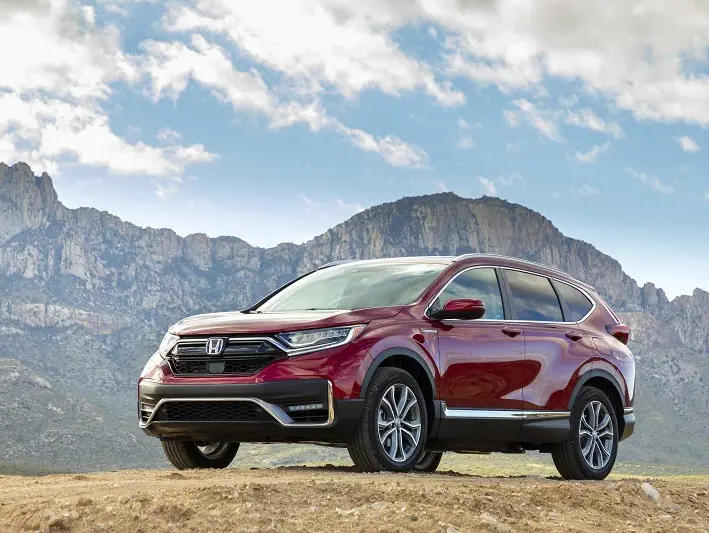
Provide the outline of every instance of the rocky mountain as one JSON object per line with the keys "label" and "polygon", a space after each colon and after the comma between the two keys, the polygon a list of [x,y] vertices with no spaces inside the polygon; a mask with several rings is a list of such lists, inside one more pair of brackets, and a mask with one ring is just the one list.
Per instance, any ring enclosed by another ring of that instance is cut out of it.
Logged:
{"label": "rocky mountain", "polygon": [[201,233],[182,238],[170,230],[137,227],[110,214],[89,208],[69,209],[62,205],[47,174],[37,176],[23,162],[10,167],[0,163],[0,429],[0,462],[37,461],[53,468],[84,469],[143,466],[163,462],[154,440],[145,438],[136,426],[135,382],[144,362],[170,324],[191,313],[242,308],[298,274],[332,260],[425,254],[456,254],[479,251],[522,257],[558,267],[594,285],[633,328],[632,348],[638,357],[638,434],[621,449],[622,460],[709,465],[709,427],[697,423],[697,415],[709,409],[709,293],[697,289],[694,294],[669,301],[662,290],[649,283],[641,287],[623,271],[619,263],[587,243],[563,236],[547,218],[522,206],[494,198],[467,199],[448,193],[404,199],[369,209],[302,245],[284,244],[268,249],[255,247],[236,237],[209,238]]}

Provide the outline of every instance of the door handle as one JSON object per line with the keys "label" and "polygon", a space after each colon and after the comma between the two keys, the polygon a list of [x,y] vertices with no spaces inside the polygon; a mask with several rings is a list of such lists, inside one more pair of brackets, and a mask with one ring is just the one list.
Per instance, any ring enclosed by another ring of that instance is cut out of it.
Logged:
{"label": "door handle", "polygon": [[504,327],[506,328],[502,328],[502,332],[506,335],[510,337],[515,337],[521,334],[522,334],[522,330],[518,328]]}
{"label": "door handle", "polygon": [[566,331],[565,334],[566,337],[575,342],[583,338],[583,336],[581,333],[574,331]]}

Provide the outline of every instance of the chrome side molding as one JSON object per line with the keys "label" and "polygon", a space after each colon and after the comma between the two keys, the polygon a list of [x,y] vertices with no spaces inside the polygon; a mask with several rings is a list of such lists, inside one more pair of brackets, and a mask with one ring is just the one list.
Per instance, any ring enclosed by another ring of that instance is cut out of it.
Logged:
{"label": "chrome side molding", "polygon": [[444,418],[461,419],[465,419],[528,420],[553,419],[561,419],[570,417],[570,411],[552,411],[530,410],[479,409],[463,408],[448,408],[444,403],[443,408]]}

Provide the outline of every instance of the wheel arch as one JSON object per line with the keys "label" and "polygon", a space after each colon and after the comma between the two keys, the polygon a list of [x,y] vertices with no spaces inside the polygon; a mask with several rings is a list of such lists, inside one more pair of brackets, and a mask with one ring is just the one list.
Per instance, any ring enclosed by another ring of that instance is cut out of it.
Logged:
{"label": "wheel arch", "polygon": [[409,348],[397,347],[385,350],[375,357],[368,368],[360,388],[360,399],[365,397],[372,378],[377,369],[383,367],[396,367],[406,371],[419,383],[426,399],[426,404],[429,423],[429,435],[434,428],[437,420],[435,402],[437,392],[434,374],[429,364],[423,356]]}
{"label": "wheel arch", "polygon": [[623,400],[624,396],[620,385],[616,379],[608,372],[600,369],[594,369],[587,372],[581,376],[575,386],[571,395],[568,408],[571,410],[579,394],[583,387],[590,386],[594,387],[604,392],[610,400],[614,408],[619,426],[619,435],[623,435],[624,425],[624,404]]}

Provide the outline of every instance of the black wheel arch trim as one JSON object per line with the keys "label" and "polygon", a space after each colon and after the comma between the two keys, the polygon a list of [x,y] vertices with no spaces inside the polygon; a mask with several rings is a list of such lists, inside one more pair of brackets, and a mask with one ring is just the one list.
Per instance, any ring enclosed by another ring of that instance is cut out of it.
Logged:
{"label": "black wheel arch trim", "polygon": [[366,394],[370,382],[376,370],[387,360],[394,357],[406,357],[414,360],[423,368],[429,380],[433,396],[432,401],[437,398],[435,379],[430,367],[424,358],[416,352],[408,348],[401,347],[399,348],[396,347],[385,350],[375,357],[369,366],[362,383],[360,391],[360,398],[364,398]]}
{"label": "black wheel arch trim", "polygon": [[582,387],[590,380],[597,377],[603,378],[609,381],[615,388],[620,398],[623,407],[625,404],[625,397],[619,384],[615,378],[607,371],[600,369],[592,369],[583,374],[579,379],[572,392],[568,406],[568,410],[572,410],[577,397],[580,392]]}

